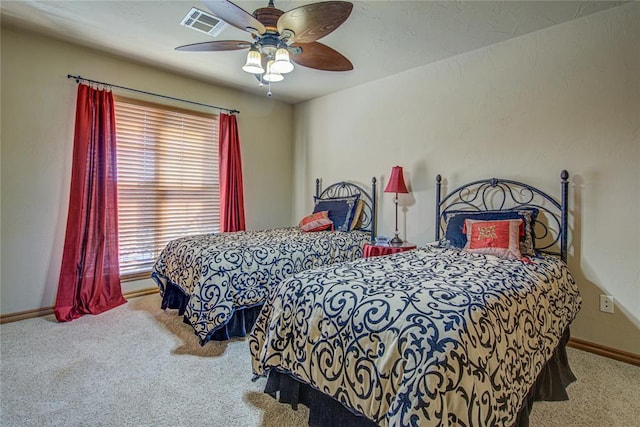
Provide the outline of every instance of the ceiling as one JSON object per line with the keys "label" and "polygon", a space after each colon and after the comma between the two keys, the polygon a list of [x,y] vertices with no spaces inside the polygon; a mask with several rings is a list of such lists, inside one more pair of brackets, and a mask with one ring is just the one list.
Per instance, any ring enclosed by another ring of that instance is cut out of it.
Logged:
{"label": "ceiling", "polygon": [[[298,66],[280,82],[272,84],[273,98],[293,104],[348,88],[500,42],[515,37],[617,6],[625,2],[609,1],[353,1],[354,7],[350,17],[332,33],[319,40],[349,58],[355,70],[344,72],[320,71]],[[2,25],[20,27],[207,81],[266,96],[266,91],[253,76],[240,70],[246,58],[246,50],[219,52],[183,52],[174,50],[176,46],[215,40],[251,40],[250,33],[228,26],[215,38],[179,24],[192,7],[210,11],[199,0],[161,1],[148,0],[140,1],[63,1],[1,0]],[[267,5],[268,0],[255,1],[237,0],[235,4],[250,12]],[[276,0],[274,6],[285,11],[313,2]]]}

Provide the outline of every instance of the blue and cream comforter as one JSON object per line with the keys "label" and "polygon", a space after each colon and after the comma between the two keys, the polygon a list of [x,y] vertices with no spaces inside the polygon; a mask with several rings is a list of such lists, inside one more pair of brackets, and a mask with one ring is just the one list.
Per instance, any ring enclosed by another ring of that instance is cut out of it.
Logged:
{"label": "blue and cream comforter", "polygon": [[323,231],[310,233],[300,231],[296,226],[267,230],[197,235],[177,239],[169,242],[155,263],[152,274],[163,295],[169,285],[177,287],[190,299],[185,310],[185,318],[193,327],[201,343],[205,343],[213,332],[227,323],[236,309],[255,306],[263,303],[271,287],[294,273],[328,264],[361,258],[364,243],[369,240],[370,234],[362,231],[340,232]]}
{"label": "blue and cream comforter", "polygon": [[256,375],[266,375],[271,368],[287,374],[336,399],[352,410],[384,426],[438,426],[442,425],[505,426],[512,425],[527,393],[559,342],[562,334],[581,308],[581,296],[566,264],[558,258],[544,255],[533,259],[531,263],[463,252],[457,249],[429,245],[413,251],[324,267],[297,274],[284,281],[276,288],[263,308],[250,337],[253,370]]}

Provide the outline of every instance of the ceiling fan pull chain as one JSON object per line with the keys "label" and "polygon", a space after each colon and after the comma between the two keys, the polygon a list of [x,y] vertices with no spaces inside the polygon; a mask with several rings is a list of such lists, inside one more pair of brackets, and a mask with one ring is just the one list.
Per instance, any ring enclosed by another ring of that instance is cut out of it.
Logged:
{"label": "ceiling fan pull chain", "polygon": [[271,82],[269,82],[268,85],[268,90],[267,95],[270,96],[272,95],[271,88]]}

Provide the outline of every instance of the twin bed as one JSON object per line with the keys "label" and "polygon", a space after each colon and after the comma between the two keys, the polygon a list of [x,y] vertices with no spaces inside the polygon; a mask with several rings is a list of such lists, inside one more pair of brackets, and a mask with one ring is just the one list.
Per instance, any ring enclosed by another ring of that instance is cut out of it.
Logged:
{"label": "twin bed", "polygon": [[[320,179],[316,180],[314,203],[315,217],[297,227],[280,228],[268,230],[208,234],[184,237],[169,242],[154,265],[152,275],[162,294],[162,308],[176,309],[193,328],[201,344],[214,340],[223,340],[248,334],[271,288],[292,274],[324,265],[361,258],[364,244],[375,236],[376,202],[376,181],[373,177],[369,191],[354,183],[339,182],[322,189]],[[330,225],[329,229],[311,232],[307,230],[318,222],[318,218],[327,220],[322,224]]]}
{"label": "twin bed", "polygon": [[567,400],[565,387],[574,380],[564,350],[569,337],[569,325],[581,307],[581,297],[567,266],[567,202],[568,174],[563,170],[561,203],[538,189],[516,181],[493,179],[476,181],[460,187],[440,198],[442,182],[438,176],[436,191],[436,241],[415,250],[386,256],[328,265],[295,274],[275,286],[259,316],[249,338],[253,374],[268,377],[265,391],[292,405],[305,404],[310,408],[309,426],[331,426],[528,425],[528,415],[534,400]]}
{"label": "twin bed", "polygon": [[[534,400],[567,400],[565,387],[575,380],[566,357],[569,327],[581,307],[581,296],[566,263],[568,220],[568,173],[561,172],[561,202],[528,184],[495,178],[471,182],[441,196],[442,180],[437,176],[435,241],[417,249],[382,257],[362,258],[362,246],[375,236],[375,178],[370,195],[353,184],[339,183],[322,192],[316,187],[317,198],[335,199],[355,191],[369,203],[362,223],[354,231],[303,233],[290,230],[238,233],[190,238],[169,244],[153,271],[163,296],[163,307],[178,308],[201,341],[248,335],[253,375],[269,377],[264,391],[286,403],[309,406],[309,426],[426,426],[431,425],[526,426]],[[298,241],[297,233],[312,241]]]}

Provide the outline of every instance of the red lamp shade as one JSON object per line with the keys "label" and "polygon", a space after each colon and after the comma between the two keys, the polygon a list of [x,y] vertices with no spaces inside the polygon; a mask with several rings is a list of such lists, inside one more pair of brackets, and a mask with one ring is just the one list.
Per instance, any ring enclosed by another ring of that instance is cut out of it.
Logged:
{"label": "red lamp shade", "polygon": [[394,166],[392,169],[391,175],[388,183],[384,191],[384,192],[395,193],[409,193],[405,184],[403,177],[403,168],[400,166]]}

